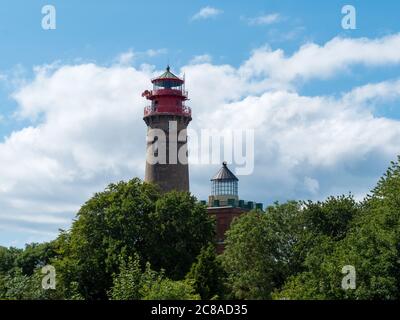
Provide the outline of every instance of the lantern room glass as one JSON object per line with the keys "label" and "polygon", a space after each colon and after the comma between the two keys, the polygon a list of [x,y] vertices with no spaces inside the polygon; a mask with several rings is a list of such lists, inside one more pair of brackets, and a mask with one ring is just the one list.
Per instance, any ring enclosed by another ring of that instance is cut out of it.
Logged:
{"label": "lantern room glass", "polygon": [[227,195],[237,196],[238,194],[238,182],[235,180],[213,180],[212,183],[212,195],[216,196]]}
{"label": "lantern room glass", "polygon": [[181,81],[171,80],[159,80],[153,83],[153,90],[166,89],[175,89],[183,91],[182,90],[182,86],[183,86]]}

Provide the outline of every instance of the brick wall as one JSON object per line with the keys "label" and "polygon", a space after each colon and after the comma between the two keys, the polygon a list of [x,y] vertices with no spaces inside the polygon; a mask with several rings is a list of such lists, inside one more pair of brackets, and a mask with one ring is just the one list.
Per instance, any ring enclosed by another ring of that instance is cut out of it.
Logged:
{"label": "brick wall", "polygon": [[211,207],[207,208],[209,215],[210,215],[216,218],[216,231],[217,251],[219,254],[223,252],[225,247],[224,240],[225,242],[225,234],[233,220],[249,210],[244,208],[232,207],[228,206],[226,207]]}

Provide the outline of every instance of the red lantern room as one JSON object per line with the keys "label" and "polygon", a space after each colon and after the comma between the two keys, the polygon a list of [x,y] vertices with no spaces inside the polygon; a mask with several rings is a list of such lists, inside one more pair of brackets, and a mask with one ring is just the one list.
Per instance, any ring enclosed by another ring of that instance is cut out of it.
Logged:
{"label": "red lantern room", "polygon": [[172,73],[169,66],[168,66],[163,74],[152,80],[153,86],[153,90],[151,91],[147,90],[141,95],[151,101],[151,105],[145,107],[144,112],[144,116],[145,118],[149,116],[166,114],[183,116],[191,119],[191,109],[185,105],[185,101],[188,100],[188,94],[185,88],[185,81]]}

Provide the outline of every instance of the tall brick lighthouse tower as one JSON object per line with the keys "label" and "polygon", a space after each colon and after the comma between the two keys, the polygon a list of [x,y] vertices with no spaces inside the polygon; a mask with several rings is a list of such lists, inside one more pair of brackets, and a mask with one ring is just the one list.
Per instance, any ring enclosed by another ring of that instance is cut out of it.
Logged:
{"label": "tall brick lighthouse tower", "polygon": [[150,101],[150,105],[145,107],[144,112],[144,120],[147,126],[147,147],[145,177],[145,181],[155,183],[160,187],[162,192],[167,192],[172,190],[183,191],[189,191],[189,174],[187,148],[187,134],[186,129],[191,120],[191,109],[185,105],[185,101],[188,100],[188,95],[185,89],[185,81],[173,74],[168,66],[163,74],[152,80],[153,88],[151,91],[147,90],[141,95]]}

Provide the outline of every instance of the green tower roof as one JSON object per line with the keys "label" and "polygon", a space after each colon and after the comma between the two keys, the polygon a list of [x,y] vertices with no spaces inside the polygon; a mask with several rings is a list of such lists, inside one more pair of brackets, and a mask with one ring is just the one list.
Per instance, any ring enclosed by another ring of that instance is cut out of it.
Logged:
{"label": "green tower roof", "polygon": [[170,66],[167,66],[166,71],[161,75],[154,79],[153,78],[153,82],[167,79],[171,80],[177,80],[179,82],[183,82],[183,80],[178,77],[170,71]]}

